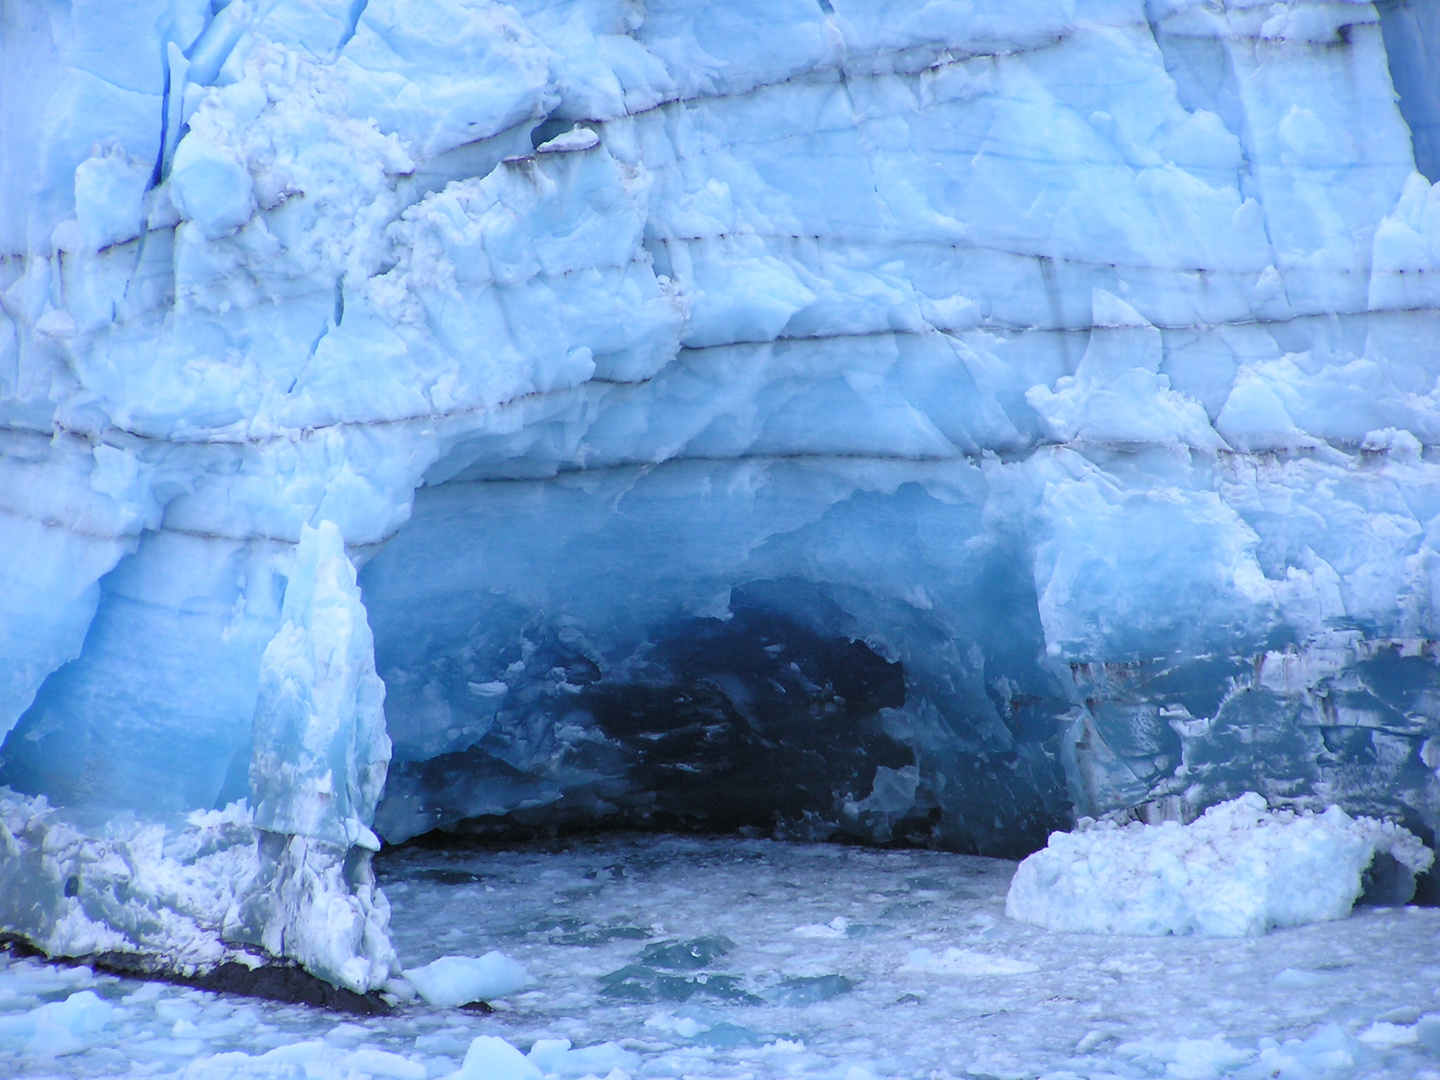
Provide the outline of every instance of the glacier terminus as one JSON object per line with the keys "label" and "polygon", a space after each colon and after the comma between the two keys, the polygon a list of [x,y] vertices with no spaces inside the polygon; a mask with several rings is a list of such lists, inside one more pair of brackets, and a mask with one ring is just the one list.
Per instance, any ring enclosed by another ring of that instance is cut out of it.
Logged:
{"label": "glacier terminus", "polygon": [[[400,896],[374,862],[381,848],[431,834],[472,841],[612,828],[944,850],[980,859],[1031,857],[1009,900],[1054,929],[1251,932],[1345,914],[1365,880],[1396,905],[1440,896],[1431,863],[1440,804],[1440,3],[1402,0],[4,0],[0,34],[0,932],[49,954],[184,979],[284,962],[363,1000],[410,985],[390,927]],[[1299,868],[1322,841],[1348,869],[1316,914],[1137,908],[1077,877],[1062,850],[1154,869],[1120,839],[1165,823],[1170,847],[1241,823]],[[978,961],[934,946],[905,970],[954,974]],[[581,1067],[553,1046],[521,1060],[536,1076]],[[840,989],[812,981],[761,989],[786,1003]],[[524,1068],[484,1043],[473,1070]],[[653,964],[636,994],[671,985]],[[816,942],[851,932],[822,919]]]}

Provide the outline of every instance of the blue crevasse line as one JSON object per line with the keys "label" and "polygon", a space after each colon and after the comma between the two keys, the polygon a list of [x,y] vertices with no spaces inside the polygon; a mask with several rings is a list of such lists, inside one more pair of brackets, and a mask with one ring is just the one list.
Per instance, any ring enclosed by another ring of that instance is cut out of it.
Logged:
{"label": "blue crevasse line", "polygon": [[359,21],[367,7],[369,0],[352,0],[347,15],[347,23],[346,28],[336,46],[335,53],[341,52],[354,36],[357,30]]}
{"label": "blue crevasse line", "polygon": [[163,57],[163,84],[161,106],[161,120],[159,144],[157,156],[149,183],[148,190],[157,187],[163,179],[166,143],[168,133],[169,101],[171,90],[171,77],[167,52]]}
{"label": "blue crevasse line", "polygon": [[1440,6],[1430,0],[1377,0],[1376,4],[1392,82],[1399,97],[1399,110],[1411,130],[1416,167],[1432,184],[1440,178]]}

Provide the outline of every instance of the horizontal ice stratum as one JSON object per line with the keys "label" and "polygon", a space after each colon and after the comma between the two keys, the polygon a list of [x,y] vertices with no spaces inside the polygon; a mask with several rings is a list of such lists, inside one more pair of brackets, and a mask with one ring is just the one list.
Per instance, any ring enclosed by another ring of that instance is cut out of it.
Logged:
{"label": "horizontal ice stratum", "polygon": [[1440,814],[1440,172],[1440,8],[1420,0],[726,0],[16,0],[0,10],[0,779],[0,926],[55,953],[113,955],[190,971],[277,955],[360,992],[397,974],[369,853],[421,833],[604,824],[735,829],[1023,855],[1081,815],[1182,820],[1249,790],[1281,806],[1387,817],[1430,839]]}

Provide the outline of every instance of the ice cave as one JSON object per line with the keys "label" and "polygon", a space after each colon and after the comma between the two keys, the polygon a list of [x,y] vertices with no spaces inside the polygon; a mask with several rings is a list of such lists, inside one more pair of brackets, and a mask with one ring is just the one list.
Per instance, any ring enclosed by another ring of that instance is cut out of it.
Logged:
{"label": "ice cave", "polygon": [[0,1075],[466,1080],[705,1078],[1440,1078],[1440,212],[1440,0],[0,0]]}

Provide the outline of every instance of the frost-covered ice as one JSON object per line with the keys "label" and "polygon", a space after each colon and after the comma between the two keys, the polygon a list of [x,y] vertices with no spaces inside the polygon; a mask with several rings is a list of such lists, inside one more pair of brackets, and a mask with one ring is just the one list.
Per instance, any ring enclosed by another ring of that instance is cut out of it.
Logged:
{"label": "frost-covered ice", "polygon": [[1076,832],[1052,834],[1048,846],[1023,860],[1013,880],[1006,901],[1007,916],[1054,930],[1153,935],[1194,933],[1212,936],[1260,935],[1272,928],[1343,918],[1363,893],[1365,873],[1378,856],[1389,858],[1411,875],[1429,871],[1435,856],[1416,837],[1392,823],[1366,818],[1353,819],[1335,806],[1320,814],[1271,811],[1263,797],[1252,793],[1213,807],[1187,826],[1173,821],[1155,824],[1082,821]]}
{"label": "frost-covered ice", "polygon": [[946,854],[746,840],[619,836],[534,849],[386,853],[379,860],[380,877],[395,900],[394,940],[405,967],[498,950],[525,965],[533,982],[485,1015],[412,1003],[385,1017],[355,1018],[10,959],[0,970],[0,1074],[30,1077],[181,1076],[191,1080],[355,1080],[365,1077],[435,1080],[459,1072],[477,1037],[502,1040],[544,1077],[669,1077],[964,1078],[969,1076],[1202,1080],[1219,1077],[1408,1080],[1440,1076],[1440,909],[1361,909],[1349,919],[1274,931],[1263,938],[1128,938],[1043,931],[1004,917],[1005,894],[1015,863]]}

